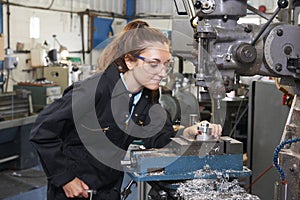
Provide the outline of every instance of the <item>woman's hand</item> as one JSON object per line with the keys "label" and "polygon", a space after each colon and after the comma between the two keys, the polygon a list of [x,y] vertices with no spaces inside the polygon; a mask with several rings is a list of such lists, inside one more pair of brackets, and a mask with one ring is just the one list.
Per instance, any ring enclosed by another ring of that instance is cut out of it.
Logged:
{"label": "woman's hand", "polygon": [[76,177],[74,179],[63,186],[63,191],[64,189],[65,194],[68,198],[81,197],[88,198],[89,196],[88,192],[87,191],[89,188],[90,187],[83,182],[83,181]]}
{"label": "woman's hand", "polygon": [[212,134],[214,137],[218,137],[222,135],[222,128],[220,124],[214,124],[210,123],[207,121],[202,121],[192,126],[185,128],[183,132],[183,136],[190,139],[195,139],[195,137],[199,134],[201,134],[198,129],[199,126],[207,126],[208,123],[208,127],[212,129]]}

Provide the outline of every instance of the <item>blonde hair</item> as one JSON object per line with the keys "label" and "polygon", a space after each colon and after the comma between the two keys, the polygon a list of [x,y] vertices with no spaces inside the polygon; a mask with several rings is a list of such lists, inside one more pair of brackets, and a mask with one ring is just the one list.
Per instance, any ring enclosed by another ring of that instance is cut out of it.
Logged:
{"label": "blonde hair", "polygon": [[[158,43],[165,44],[169,45],[169,41],[161,31],[157,29],[151,27],[145,22],[141,20],[135,20],[128,24],[117,37],[113,39],[111,43],[104,49],[98,59],[98,64],[97,71],[102,71],[106,69],[111,63],[115,62],[119,66],[123,67],[122,71],[126,71],[128,70],[124,61],[125,55],[133,54],[138,55],[144,50],[149,47],[154,47],[152,46]],[[131,60],[136,58],[130,57]]]}
{"label": "blonde hair", "polygon": [[[106,68],[114,61],[109,59],[113,58],[109,55],[112,55],[116,45],[118,44],[118,40],[117,42],[115,38],[101,53],[97,61],[97,71],[102,71],[106,69]],[[149,27],[149,24],[146,22],[142,20],[134,20],[130,22],[122,29],[122,30],[121,34],[127,31],[134,30],[132,29],[140,28]]]}

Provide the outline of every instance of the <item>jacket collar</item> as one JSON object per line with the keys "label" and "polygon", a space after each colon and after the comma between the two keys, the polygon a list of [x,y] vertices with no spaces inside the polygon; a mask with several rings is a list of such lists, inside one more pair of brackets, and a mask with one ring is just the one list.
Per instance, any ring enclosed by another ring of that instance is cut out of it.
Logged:
{"label": "jacket collar", "polygon": [[[113,85],[115,86],[120,79],[121,82],[120,73],[118,69],[118,66],[114,63],[112,63],[104,72],[103,74],[109,82],[109,84]],[[155,100],[153,101],[158,101],[159,95],[158,96],[158,91],[153,91],[146,88],[144,88],[142,93],[147,96],[151,98],[149,99],[152,99],[154,94],[155,94]],[[127,91],[125,87],[124,85],[124,89]],[[130,93],[129,91],[128,93]]]}
{"label": "jacket collar", "polygon": [[120,78],[119,73],[120,73],[117,68],[119,67],[116,64],[112,63],[112,64],[108,66],[106,70],[104,71],[103,75],[107,77],[108,80],[109,78],[110,84],[114,85],[118,82]]}

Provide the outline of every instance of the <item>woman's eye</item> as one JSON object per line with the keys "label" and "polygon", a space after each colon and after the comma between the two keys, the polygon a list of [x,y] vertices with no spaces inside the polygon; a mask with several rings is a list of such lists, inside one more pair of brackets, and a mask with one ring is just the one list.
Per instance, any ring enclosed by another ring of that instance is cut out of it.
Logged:
{"label": "woman's eye", "polygon": [[155,62],[150,62],[150,64],[149,62],[150,66],[154,68],[158,67],[159,63]]}
{"label": "woman's eye", "polygon": [[154,68],[158,67],[158,64],[151,64],[151,67]]}

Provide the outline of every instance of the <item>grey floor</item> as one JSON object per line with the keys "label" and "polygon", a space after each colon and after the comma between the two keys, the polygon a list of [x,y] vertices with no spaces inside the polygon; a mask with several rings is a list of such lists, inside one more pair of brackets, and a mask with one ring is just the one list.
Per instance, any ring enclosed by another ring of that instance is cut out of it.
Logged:
{"label": "grey floor", "polygon": [[2,200],[46,200],[46,186],[44,186],[37,189],[34,189],[30,191],[21,193],[17,195],[5,198]]}
{"label": "grey floor", "polygon": [[9,169],[0,171],[0,199],[7,200],[30,200],[34,199],[41,200],[45,200],[46,198],[45,193],[46,195],[46,188],[47,180],[45,175],[43,171],[40,166],[36,166],[31,168],[19,170],[15,170]]}

